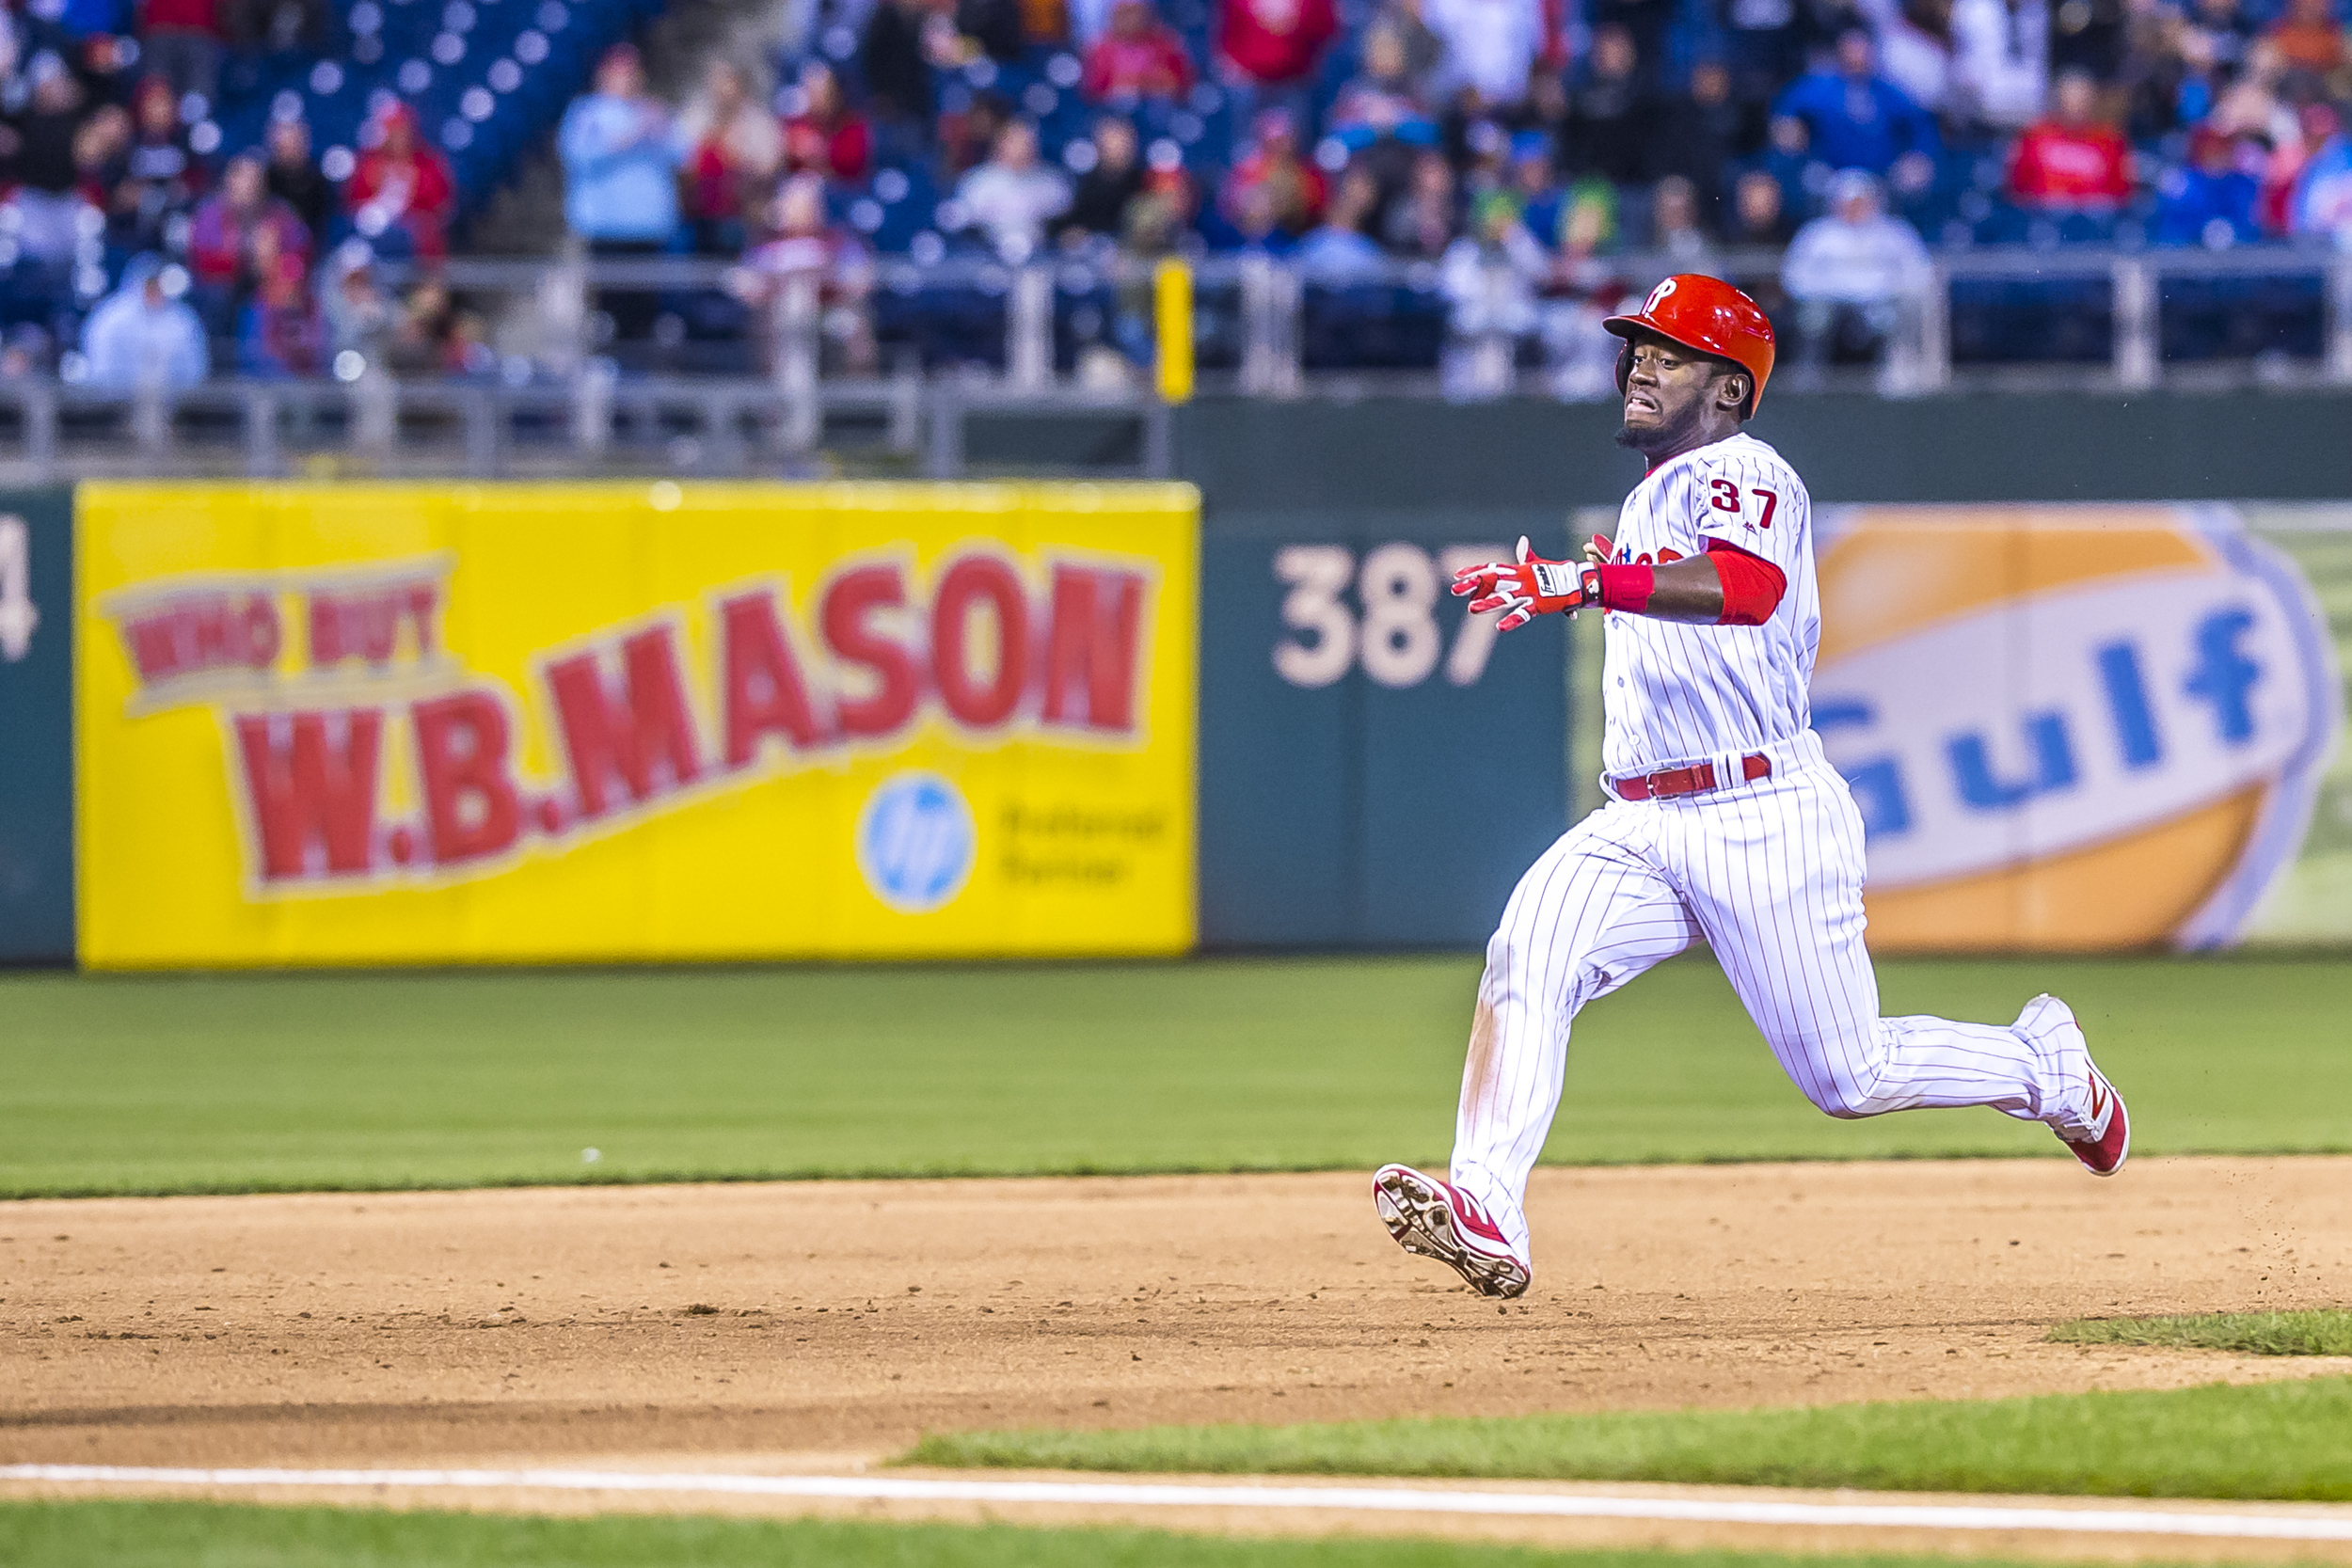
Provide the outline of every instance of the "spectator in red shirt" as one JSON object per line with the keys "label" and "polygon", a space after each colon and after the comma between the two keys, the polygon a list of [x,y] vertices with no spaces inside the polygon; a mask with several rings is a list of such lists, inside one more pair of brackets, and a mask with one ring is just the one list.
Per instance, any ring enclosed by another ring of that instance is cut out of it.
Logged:
{"label": "spectator in red shirt", "polygon": [[1187,93],[1193,84],[1194,67],[1180,37],[1157,18],[1148,0],[1116,0],[1109,27],[1086,54],[1083,88],[1089,99],[1177,99]]}
{"label": "spectator in red shirt", "polygon": [[1262,110],[1255,126],[1255,145],[1232,169],[1220,197],[1229,220],[1252,239],[1263,241],[1277,231],[1295,241],[1318,225],[1327,202],[1327,185],[1321,169],[1300,155],[1295,121],[1286,109]]}
{"label": "spectator in red shirt", "polygon": [[405,235],[417,257],[436,261],[447,256],[445,227],[454,208],[455,189],[448,165],[437,151],[418,141],[415,114],[405,103],[395,103],[373,123],[377,144],[360,155],[343,194],[360,234],[381,246],[393,231]]}
{"label": "spectator in red shirt", "polygon": [[1302,119],[1308,108],[1306,95],[1327,46],[1340,28],[1333,0],[1221,0],[1218,48],[1219,69],[1233,95],[1237,121],[1248,124],[1259,107],[1282,107]]}
{"label": "spectator in red shirt", "polygon": [[784,163],[787,173],[814,172],[833,181],[856,182],[865,180],[871,161],[872,139],[866,120],[848,105],[834,71],[820,62],[810,62],[804,69],[798,86],[798,107],[784,119]]}
{"label": "spectator in red shirt", "polygon": [[747,198],[771,185],[781,160],[782,135],[774,114],[753,99],[743,70],[731,60],[720,59],[710,64],[703,91],[680,118],[679,131],[690,149],[683,166],[683,214],[693,230],[696,249],[706,254],[739,254],[746,237],[744,219]]}
{"label": "spectator in red shirt", "polygon": [[145,0],[139,22],[142,66],[169,83],[177,98],[199,93],[209,105],[216,100],[221,41],[216,0]]}
{"label": "spectator in red shirt", "polygon": [[2057,79],[2052,115],[2026,128],[2012,152],[2009,174],[2010,194],[2021,205],[2042,210],[2113,211],[2129,198],[2133,190],[2130,146],[2117,130],[2096,119],[2096,87],[2090,74],[2070,71]]}

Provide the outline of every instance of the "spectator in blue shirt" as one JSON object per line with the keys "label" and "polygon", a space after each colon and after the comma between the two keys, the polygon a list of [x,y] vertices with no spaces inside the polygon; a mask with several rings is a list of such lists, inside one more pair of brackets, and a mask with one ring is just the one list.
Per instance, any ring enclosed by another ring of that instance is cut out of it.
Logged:
{"label": "spectator in blue shirt", "polygon": [[1886,179],[1899,191],[1917,192],[1931,183],[1940,142],[1933,117],[1876,71],[1875,46],[1867,34],[1856,28],[1840,35],[1835,70],[1811,72],[1788,87],[1772,106],[1772,138],[1781,151],[1841,169],[1860,169]]}
{"label": "spectator in blue shirt", "polygon": [[598,254],[647,254],[670,249],[679,230],[676,172],[682,154],[666,108],[647,93],[637,50],[624,43],[608,52],[597,68],[596,90],[573,102],[563,119],[558,141],[566,173],[565,214],[570,228]]}
{"label": "spectator in blue shirt", "polygon": [[[620,257],[659,255],[675,248],[681,232],[677,173],[686,150],[665,107],[646,91],[641,60],[634,47],[623,43],[607,52],[598,65],[594,91],[571,103],[559,129],[559,147],[566,173],[565,217],[570,230],[585,241],[591,255]],[[612,320],[614,339],[633,341],[649,336],[659,317],[660,295],[652,290],[599,290],[595,305]]]}
{"label": "spectator in blue shirt", "polygon": [[83,329],[82,347],[89,384],[111,390],[131,391],[147,386],[172,391],[196,387],[210,372],[209,348],[204,329],[195,311],[183,299],[188,282],[184,271],[151,254],[135,258],[125,269],[120,286],[91,313]]}
{"label": "spectator in blue shirt", "polygon": [[1291,256],[1295,265],[1309,280],[1330,286],[1378,279],[1388,264],[1382,249],[1364,232],[1379,202],[1379,187],[1371,171],[1359,166],[1349,169],[1343,177],[1327,209],[1323,222],[1301,241]]}
{"label": "spectator in blue shirt", "polygon": [[1522,204],[1521,219],[1530,232],[1547,245],[1557,244],[1568,193],[1556,176],[1551,137],[1545,131],[1518,131],[1509,142],[1509,190]]}
{"label": "spectator in blue shirt", "polygon": [[2235,138],[2205,125],[2191,134],[2186,166],[2167,170],[2157,182],[2158,199],[2152,237],[2158,245],[2182,246],[2202,245],[2217,249],[2259,239],[2260,231],[2254,212],[2261,189],[2256,179],[2237,167]]}

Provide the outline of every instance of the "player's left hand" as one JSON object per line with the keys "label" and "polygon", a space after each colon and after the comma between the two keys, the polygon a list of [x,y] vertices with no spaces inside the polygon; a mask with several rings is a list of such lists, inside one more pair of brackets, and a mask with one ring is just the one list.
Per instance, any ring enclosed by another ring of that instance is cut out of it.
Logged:
{"label": "player's left hand", "polygon": [[1473,613],[1501,610],[1498,631],[1514,629],[1545,613],[1566,612],[1572,616],[1579,608],[1598,602],[1599,591],[1597,567],[1534,558],[1527,536],[1520,536],[1514,562],[1491,562],[1461,569],[1451,585],[1454,596],[1477,595],[1467,608]]}

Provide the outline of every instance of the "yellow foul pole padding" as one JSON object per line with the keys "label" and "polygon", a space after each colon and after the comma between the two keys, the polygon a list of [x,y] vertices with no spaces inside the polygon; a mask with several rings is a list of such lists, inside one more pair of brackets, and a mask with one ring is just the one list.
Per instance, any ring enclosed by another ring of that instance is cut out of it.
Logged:
{"label": "yellow foul pole padding", "polygon": [[1192,394],[1194,382],[1193,306],[1192,273],[1186,261],[1169,258],[1158,263],[1154,277],[1157,357],[1156,366],[1157,391],[1164,402],[1172,404],[1187,402]]}

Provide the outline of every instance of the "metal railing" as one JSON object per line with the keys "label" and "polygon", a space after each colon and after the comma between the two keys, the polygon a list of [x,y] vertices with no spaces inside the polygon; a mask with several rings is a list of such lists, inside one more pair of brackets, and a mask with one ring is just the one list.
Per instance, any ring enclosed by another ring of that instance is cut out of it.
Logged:
{"label": "metal railing", "polygon": [[[2226,250],[1988,247],[1935,252],[1930,286],[1904,311],[1905,326],[1889,344],[1881,385],[1897,393],[1937,390],[1954,384],[1950,319],[1955,282],[2107,282],[2113,352],[2104,371],[2060,372],[2132,389],[2155,386],[2169,373],[2158,348],[2163,286],[2171,280],[2301,277],[2322,284],[2323,346],[2315,379],[2352,385],[2352,250],[2314,245],[2251,245]],[[926,267],[892,257],[875,267],[875,288],[905,294],[946,284],[1005,297],[1003,378],[1007,388],[1035,396],[1055,385],[1056,295],[1141,281],[1143,265],[1096,254],[1044,258],[1022,268],[980,259],[953,259]],[[1196,268],[1200,293],[1230,300],[1240,341],[1231,388],[1250,395],[1298,396],[1318,372],[1305,364],[1300,321],[1309,288],[1375,280],[1434,294],[1438,270],[1429,263],[1393,263],[1382,271],[1323,278],[1266,255],[1205,258]],[[596,293],[611,290],[684,291],[724,288],[734,264],[705,258],[667,258],[547,263],[489,259],[453,260],[443,276],[454,290],[535,299],[548,339],[565,339],[548,367],[561,375],[594,356],[587,329]],[[794,356],[815,354],[813,279],[800,277],[803,308],[779,311],[778,379]],[[1778,252],[1735,250],[1715,255],[1707,268],[1737,281],[1775,279],[1781,267]],[[1687,264],[1659,253],[1611,258],[1611,268],[1636,293]],[[2027,375],[2049,367],[2017,366]]]}
{"label": "metal railing", "polygon": [[[806,273],[775,279],[761,375],[623,374],[593,343],[593,302],[601,290],[688,291],[728,287],[730,264],[697,259],[536,261],[453,259],[440,275],[453,291],[508,298],[506,374],[454,380],[402,380],[373,365],[349,381],[220,379],[191,389],[102,389],[39,377],[0,381],[0,472],[37,482],[71,473],[281,475],[295,472],[536,475],[657,467],[685,474],[821,472],[815,459],[850,454],[882,470],[954,478],[969,469],[971,419],[1102,418],[1134,426],[1102,471],[1166,475],[1171,463],[1168,412],[1136,376],[1104,387],[1057,371],[1058,304],[1133,281],[1105,258],[1060,258],[1021,269],[969,260],[924,269],[892,259],[876,264],[873,287],[906,293],[946,284],[1004,296],[1001,370],[824,375],[821,281]],[[2298,278],[2320,284],[2321,354],[2303,364],[2233,369],[2281,385],[2352,386],[2352,251],[2251,246],[2226,252],[1986,249],[1938,254],[1930,287],[1904,304],[1879,364],[1858,375],[1885,395],[1913,396],[2007,381],[2144,390],[2185,374],[2161,353],[2165,285],[2175,279]],[[2103,365],[1954,367],[1951,331],[1954,286],[2002,281],[2104,283],[2110,350]],[[1236,339],[1227,372],[1203,378],[1208,388],[1274,398],[1300,396],[1343,379],[1308,365],[1301,325],[1313,292],[1332,283],[1264,255],[1204,261],[1198,281]],[[1521,369],[1533,336],[1501,311],[1457,312],[1447,343],[1468,370],[1443,385],[1450,395],[1498,396],[1547,388]],[[1438,296],[1438,269],[1424,264],[1350,276]],[[1712,268],[1736,280],[1776,277],[1777,255],[1730,252]],[[1637,293],[1678,265],[1661,256],[1614,259],[1621,279]],[[1436,391],[1428,372],[1356,372],[1343,380]],[[1497,274],[1486,280],[1496,293],[1527,285]]]}
{"label": "metal railing", "polygon": [[1133,463],[1092,466],[1101,472],[1164,478],[1172,467],[1168,410],[1155,400],[1048,389],[1032,395],[967,378],[834,379],[781,392],[771,381],[722,378],[625,380],[590,369],[569,385],[409,382],[373,372],[350,384],[320,380],[220,380],[184,390],[104,391],[42,380],[0,381],[0,472],[15,482],[46,483],[67,477],[452,475],[485,479],[654,469],[684,475],[819,474],[804,462],[822,443],[866,452],[878,468],[952,480],[968,472],[966,424],[976,416],[1002,420],[1105,416],[1136,425]]}
{"label": "metal railing", "polygon": [[2312,245],[2280,245],[2212,250],[2090,250],[2008,248],[1944,253],[1935,260],[1935,279],[1925,300],[1929,340],[1921,354],[1923,389],[1938,389],[1952,381],[1947,316],[1952,283],[1957,280],[2002,281],[2105,280],[2109,288],[2112,349],[2104,378],[2124,390],[2152,388],[2177,372],[2168,369],[2160,352],[2160,313],[2166,281],[2303,277],[2319,282],[2322,292],[2322,351],[2313,378],[2333,385],[2352,385],[2352,250]]}

